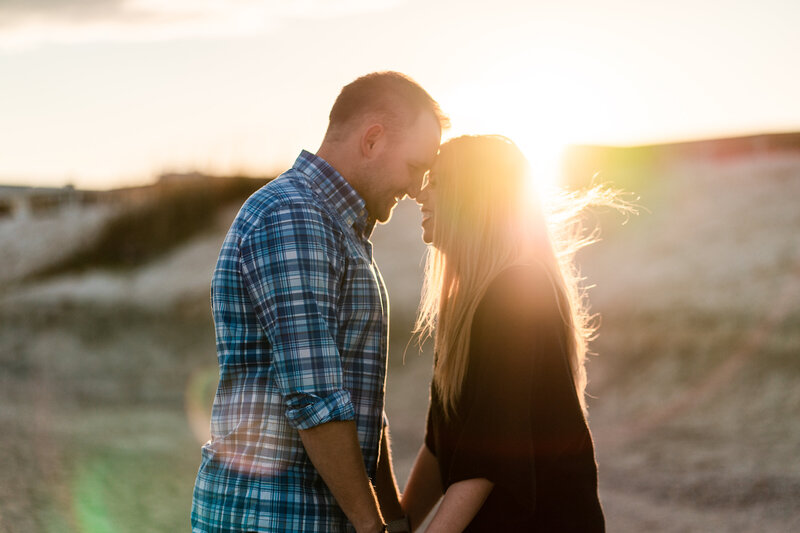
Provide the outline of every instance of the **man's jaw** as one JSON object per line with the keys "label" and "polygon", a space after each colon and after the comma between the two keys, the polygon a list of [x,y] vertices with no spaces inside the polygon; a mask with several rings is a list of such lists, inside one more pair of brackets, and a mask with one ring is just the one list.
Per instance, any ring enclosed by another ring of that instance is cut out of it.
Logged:
{"label": "man's jaw", "polygon": [[394,196],[387,206],[387,212],[388,216],[390,216],[394,209],[399,203],[405,195],[400,195],[402,196]]}
{"label": "man's jaw", "polygon": [[393,201],[391,203],[387,202],[383,207],[380,213],[370,213],[378,223],[383,224],[387,223],[390,219],[394,209],[398,202],[393,197]]}

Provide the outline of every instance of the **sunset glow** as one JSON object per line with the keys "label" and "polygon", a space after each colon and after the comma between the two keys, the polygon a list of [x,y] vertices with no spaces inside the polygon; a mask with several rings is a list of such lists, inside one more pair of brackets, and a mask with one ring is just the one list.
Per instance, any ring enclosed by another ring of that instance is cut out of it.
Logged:
{"label": "sunset glow", "polygon": [[465,133],[500,133],[514,140],[529,157],[541,184],[554,184],[563,145],[574,143],[627,145],[800,129],[800,79],[789,66],[799,63],[798,6],[777,0],[738,3],[734,9],[680,0],[668,6],[613,0],[602,5],[582,0],[548,4],[500,0],[487,9],[483,4],[449,1],[430,3],[407,0],[329,2],[322,0],[294,3],[254,0],[211,2],[116,1],[105,4],[60,0],[46,3],[11,3],[0,5],[0,118],[0,182],[105,188],[149,182],[162,171],[268,174],[287,168],[301,149],[318,148],[331,104],[341,87],[360,75],[375,70],[400,70],[419,81],[453,119],[452,136]]}

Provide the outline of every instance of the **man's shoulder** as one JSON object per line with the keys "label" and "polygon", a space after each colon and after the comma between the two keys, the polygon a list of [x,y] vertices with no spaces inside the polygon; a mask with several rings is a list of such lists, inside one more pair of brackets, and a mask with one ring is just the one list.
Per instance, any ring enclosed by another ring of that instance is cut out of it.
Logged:
{"label": "man's shoulder", "polygon": [[265,185],[250,196],[244,203],[236,220],[245,232],[262,227],[269,218],[279,213],[282,219],[304,219],[318,222],[326,226],[332,226],[330,216],[322,203],[308,185],[304,176],[294,169],[290,169]]}
{"label": "man's shoulder", "polygon": [[243,206],[247,211],[255,215],[264,215],[285,207],[297,206],[302,207],[307,205],[313,208],[319,203],[308,186],[302,174],[292,168],[266,184],[250,196],[246,201]]}
{"label": "man's shoulder", "polygon": [[265,185],[251,195],[243,204],[239,216],[256,225],[278,211],[296,211],[299,216],[326,216],[324,207],[308,186],[302,174],[293,169],[290,169]]}

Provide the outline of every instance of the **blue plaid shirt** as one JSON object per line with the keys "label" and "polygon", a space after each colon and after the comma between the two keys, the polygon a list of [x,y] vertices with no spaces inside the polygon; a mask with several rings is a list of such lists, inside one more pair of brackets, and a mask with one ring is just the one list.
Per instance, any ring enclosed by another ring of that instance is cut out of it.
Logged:
{"label": "blue plaid shirt", "polygon": [[291,169],[259,190],[245,202],[226,236],[213,276],[211,293],[220,376],[212,411],[211,440],[204,445],[194,491],[191,519],[193,532],[242,531],[344,531],[352,528],[308,457],[297,431],[332,421],[355,420],[368,475],[374,479],[382,429],[388,336],[388,297],[368,240],[375,223],[368,216],[364,202],[346,180],[324,160],[303,150]]}

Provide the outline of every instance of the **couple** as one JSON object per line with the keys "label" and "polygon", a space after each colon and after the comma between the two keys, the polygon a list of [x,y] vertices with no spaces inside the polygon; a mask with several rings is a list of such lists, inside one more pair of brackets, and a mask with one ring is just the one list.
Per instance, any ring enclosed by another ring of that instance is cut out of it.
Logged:
{"label": "couple", "polygon": [[[431,95],[409,78],[396,72],[369,73],[344,87],[334,104],[324,140],[316,155],[303,151],[291,169],[252,195],[243,205],[223,243],[211,285],[220,377],[212,411],[211,440],[203,446],[191,517],[193,532],[245,531],[274,532],[356,531],[360,533],[416,530],[441,498],[427,531],[603,531],[604,521],[597,493],[597,473],[592,440],[585,420],[584,385],[585,322],[570,265],[558,258],[542,211],[527,202],[527,161],[509,140],[495,136],[466,136],[439,144],[448,121]],[[421,204],[424,241],[431,245],[417,331],[435,337],[435,361],[426,434],[402,497],[393,474],[384,399],[388,344],[388,297],[368,240],[376,222],[387,222],[396,203],[407,195]]]}

